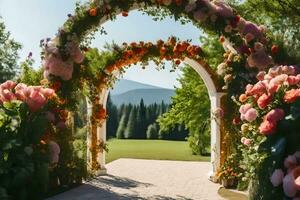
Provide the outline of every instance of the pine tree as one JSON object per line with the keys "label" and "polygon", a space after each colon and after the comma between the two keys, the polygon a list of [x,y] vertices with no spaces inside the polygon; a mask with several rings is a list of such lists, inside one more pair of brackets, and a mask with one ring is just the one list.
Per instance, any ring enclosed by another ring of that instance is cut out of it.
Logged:
{"label": "pine tree", "polygon": [[147,139],[158,139],[158,131],[156,123],[152,124],[150,124],[147,129]]}
{"label": "pine tree", "polygon": [[108,115],[107,126],[107,136],[108,138],[112,138],[116,136],[116,134],[118,127],[118,111],[117,107],[113,103],[111,100],[110,94],[108,97],[107,108]]}
{"label": "pine tree", "polygon": [[146,113],[146,107],[145,107],[143,99],[142,98],[138,107],[137,116],[137,124],[136,128],[137,132],[137,138],[140,139],[146,139],[147,124]]}
{"label": "pine tree", "polygon": [[124,138],[124,133],[126,126],[126,120],[127,122],[126,117],[127,119],[126,114],[127,113],[124,113],[121,118],[120,121],[119,125],[118,126],[117,132],[116,133],[116,137],[119,139],[124,139],[125,137]]}
{"label": "pine tree", "polygon": [[124,135],[126,139],[133,139],[136,134],[136,112],[137,108],[135,107],[133,107],[130,112],[130,113],[127,125],[125,130]]}

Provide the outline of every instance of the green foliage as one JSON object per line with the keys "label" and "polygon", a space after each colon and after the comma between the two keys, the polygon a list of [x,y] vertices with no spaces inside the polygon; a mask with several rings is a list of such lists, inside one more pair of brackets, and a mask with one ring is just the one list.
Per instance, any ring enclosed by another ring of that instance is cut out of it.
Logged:
{"label": "green foliage", "polygon": [[[205,153],[207,152],[207,148],[210,144],[209,127],[209,122],[207,125],[207,119],[210,119],[210,103],[206,87],[201,79],[197,73],[191,67],[187,67],[183,69],[183,78],[179,79],[182,87],[176,89],[176,95],[172,99],[172,105],[170,110],[159,118],[158,121],[162,131],[168,130],[173,128],[177,125],[184,124],[186,128],[190,132],[189,139],[190,145],[194,154]],[[201,146],[201,153],[199,150]]]}
{"label": "green foliage", "polygon": [[30,113],[27,106],[25,104],[18,101],[13,101],[13,102],[0,105],[0,185],[1,191],[0,195],[5,196],[5,193],[9,198],[21,200],[30,199],[34,200],[43,198],[43,194],[47,191],[48,177],[48,146],[40,143],[41,137],[49,125],[48,121],[41,112],[34,113]]}
{"label": "green foliage", "polygon": [[36,70],[35,70],[30,66],[32,66],[34,62],[32,59],[28,58],[25,62],[21,63],[21,72],[18,78],[18,82],[20,82],[29,85],[38,85],[42,84],[39,82],[44,78],[43,76],[42,69]]}
{"label": "green foliage", "polygon": [[120,122],[118,126],[118,128],[116,134],[116,138],[121,139],[125,138],[124,133],[124,132],[126,125],[126,114],[123,114],[120,120]]}
{"label": "green foliage", "polygon": [[3,22],[2,23],[2,19],[0,16],[0,83],[4,82],[7,80],[14,78],[14,77],[18,71],[17,61],[19,57],[18,56],[18,52],[21,48],[21,45],[11,38],[11,37],[10,33],[5,30],[5,26]]}
{"label": "green foliage", "polygon": [[125,131],[124,130],[124,135],[126,139],[131,139],[135,138],[136,123],[136,119],[137,109],[136,107],[133,107],[130,112],[127,125]]}
{"label": "green foliage", "polygon": [[154,124],[150,124],[147,129],[146,136],[147,134],[147,139],[158,139],[158,130],[159,132],[158,127],[158,126],[155,122]]}

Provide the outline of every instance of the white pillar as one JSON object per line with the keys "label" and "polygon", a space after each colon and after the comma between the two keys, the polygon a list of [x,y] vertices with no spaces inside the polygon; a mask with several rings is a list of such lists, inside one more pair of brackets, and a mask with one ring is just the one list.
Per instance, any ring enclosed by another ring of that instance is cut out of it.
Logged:
{"label": "white pillar", "polygon": [[91,159],[92,155],[90,150],[92,137],[92,124],[91,120],[92,112],[92,104],[88,98],[86,98],[87,108],[87,170],[90,171],[91,171]]}
{"label": "white pillar", "polygon": [[[104,149],[102,152],[98,153],[97,158],[98,163],[100,164],[101,168],[97,174],[98,175],[105,175],[107,174],[107,170],[105,166],[106,162],[105,159],[105,155],[106,153]],[[97,139],[106,143],[106,120],[101,124],[102,125],[97,127]],[[101,103],[106,110],[106,108],[109,91],[108,89],[103,89],[101,93],[99,94],[100,96],[100,105]]]}
{"label": "white pillar", "polygon": [[221,98],[226,94],[224,93],[215,93],[214,95],[210,96],[211,108],[211,171],[209,172],[209,176],[212,181],[216,182],[215,176],[220,166],[221,154],[221,129],[220,131],[221,120],[220,118],[216,118],[213,113],[219,108],[221,107]]}

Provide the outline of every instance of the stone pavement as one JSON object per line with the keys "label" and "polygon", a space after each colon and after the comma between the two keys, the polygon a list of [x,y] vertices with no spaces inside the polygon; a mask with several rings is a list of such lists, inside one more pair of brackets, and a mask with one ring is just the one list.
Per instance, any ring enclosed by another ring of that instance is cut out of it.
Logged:
{"label": "stone pavement", "polygon": [[120,159],[107,164],[108,175],[99,177],[88,182],[79,187],[64,193],[48,199],[46,200],[222,200],[222,198],[218,196],[217,192],[220,186],[209,181],[208,179],[209,163],[205,162],[168,161],[129,159]]}

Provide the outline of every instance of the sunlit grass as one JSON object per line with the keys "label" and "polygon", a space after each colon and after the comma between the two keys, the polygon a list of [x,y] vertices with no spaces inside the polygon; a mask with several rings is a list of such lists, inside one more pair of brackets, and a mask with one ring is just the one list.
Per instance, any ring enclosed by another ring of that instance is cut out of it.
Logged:
{"label": "sunlit grass", "polygon": [[192,155],[191,151],[188,145],[188,142],[182,141],[176,141],[154,140],[124,140],[114,139],[108,141],[108,145],[109,151],[106,155],[106,162],[108,163],[114,160],[121,158],[149,159],[158,160],[169,160],[190,161],[209,161],[211,157],[205,157],[197,155]]}

